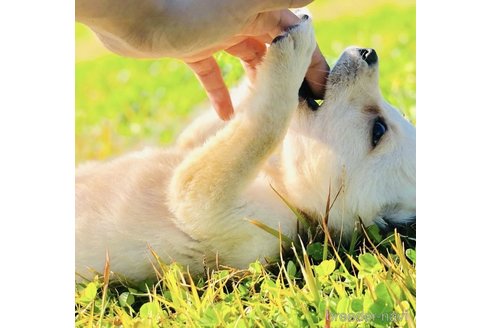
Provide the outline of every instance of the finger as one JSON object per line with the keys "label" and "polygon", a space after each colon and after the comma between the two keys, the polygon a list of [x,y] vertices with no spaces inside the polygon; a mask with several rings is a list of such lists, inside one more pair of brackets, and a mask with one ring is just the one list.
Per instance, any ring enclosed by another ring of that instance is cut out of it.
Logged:
{"label": "finger", "polygon": [[266,52],[266,45],[262,42],[253,38],[248,38],[233,46],[226,49],[226,53],[227,52],[234,56],[239,58],[248,65],[252,67],[256,67],[261,61]]}
{"label": "finger", "polygon": [[238,57],[241,61],[248,77],[252,82],[255,78],[256,74],[256,68],[259,64],[264,56],[266,52],[266,47],[265,43],[253,38],[247,38],[241,42],[225,50],[227,52],[236,57]]}
{"label": "finger", "polygon": [[276,11],[271,11],[262,13],[258,15],[253,23],[249,27],[245,32],[245,34],[254,36],[267,35],[270,37],[270,41],[278,35],[282,33],[287,27],[300,23],[300,18],[293,13],[289,10],[278,10]]}
{"label": "finger", "polygon": [[326,80],[329,74],[330,68],[320,50],[317,45],[313,54],[311,63],[307,71],[306,76],[306,80],[314,94],[317,99],[322,99],[326,90]]}
{"label": "finger", "polygon": [[303,7],[307,5],[312,2],[314,1],[312,0],[271,0],[267,1],[263,0],[256,0],[255,3],[257,7],[260,11],[267,11],[283,9],[290,8],[298,8]]}
{"label": "finger", "polygon": [[219,66],[213,57],[209,57],[203,60],[195,62],[188,62],[187,64],[194,72],[204,88],[214,108],[222,120],[226,121],[230,119],[234,112],[230,96],[221,74]]}

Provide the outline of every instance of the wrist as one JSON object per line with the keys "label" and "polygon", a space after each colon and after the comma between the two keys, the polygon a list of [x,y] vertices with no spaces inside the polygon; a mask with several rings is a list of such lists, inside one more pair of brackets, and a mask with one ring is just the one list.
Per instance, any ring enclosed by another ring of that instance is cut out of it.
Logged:
{"label": "wrist", "polygon": [[[121,55],[136,57],[151,57],[166,56],[162,53],[166,46],[166,40],[162,39],[164,27],[167,21],[165,8],[168,1],[163,0],[77,0],[76,5],[76,20],[81,23],[85,24],[93,30],[105,46],[112,51]],[[155,49],[156,38],[158,39],[159,49]],[[154,55],[152,51],[158,51],[159,54]]]}

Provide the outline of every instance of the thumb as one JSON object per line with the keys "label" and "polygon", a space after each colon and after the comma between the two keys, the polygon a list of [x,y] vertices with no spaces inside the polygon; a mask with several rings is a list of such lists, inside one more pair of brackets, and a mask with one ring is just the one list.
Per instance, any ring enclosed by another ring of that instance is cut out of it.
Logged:
{"label": "thumb", "polygon": [[298,8],[303,7],[309,4],[315,0],[259,0],[255,0],[256,4],[257,7],[260,12],[265,11],[277,10],[291,8]]}
{"label": "thumb", "polygon": [[187,65],[192,69],[204,88],[214,108],[222,120],[226,121],[230,119],[234,112],[229,92],[222,77],[219,66],[213,57],[209,57],[205,59],[195,62],[187,62]]}

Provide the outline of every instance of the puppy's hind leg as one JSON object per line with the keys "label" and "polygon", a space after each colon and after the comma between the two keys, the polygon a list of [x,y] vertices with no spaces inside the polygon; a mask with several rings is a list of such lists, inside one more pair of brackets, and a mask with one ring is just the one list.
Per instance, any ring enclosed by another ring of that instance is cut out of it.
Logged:
{"label": "puppy's hind leg", "polygon": [[311,23],[307,16],[301,22],[301,23],[275,39],[258,71],[257,81],[249,97],[243,102],[244,110],[203,146],[194,150],[184,162],[177,168],[170,184],[169,196],[169,205],[174,210],[178,223],[185,232],[197,239],[209,238],[214,233],[219,234],[224,230],[217,229],[229,223],[221,222],[228,210],[241,205],[239,201],[241,194],[254,179],[263,163],[284,137],[292,114],[298,105],[298,91],[311,60],[315,47],[315,41]]}

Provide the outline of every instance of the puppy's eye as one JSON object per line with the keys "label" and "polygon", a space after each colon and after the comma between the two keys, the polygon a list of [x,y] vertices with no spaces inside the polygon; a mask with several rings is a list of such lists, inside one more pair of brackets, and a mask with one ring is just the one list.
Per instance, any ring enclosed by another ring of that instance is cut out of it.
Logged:
{"label": "puppy's eye", "polygon": [[373,126],[372,135],[372,147],[376,147],[382,137],[386,132],[387,128],[386,124],[382,118],[378,117],[375,121]]}

